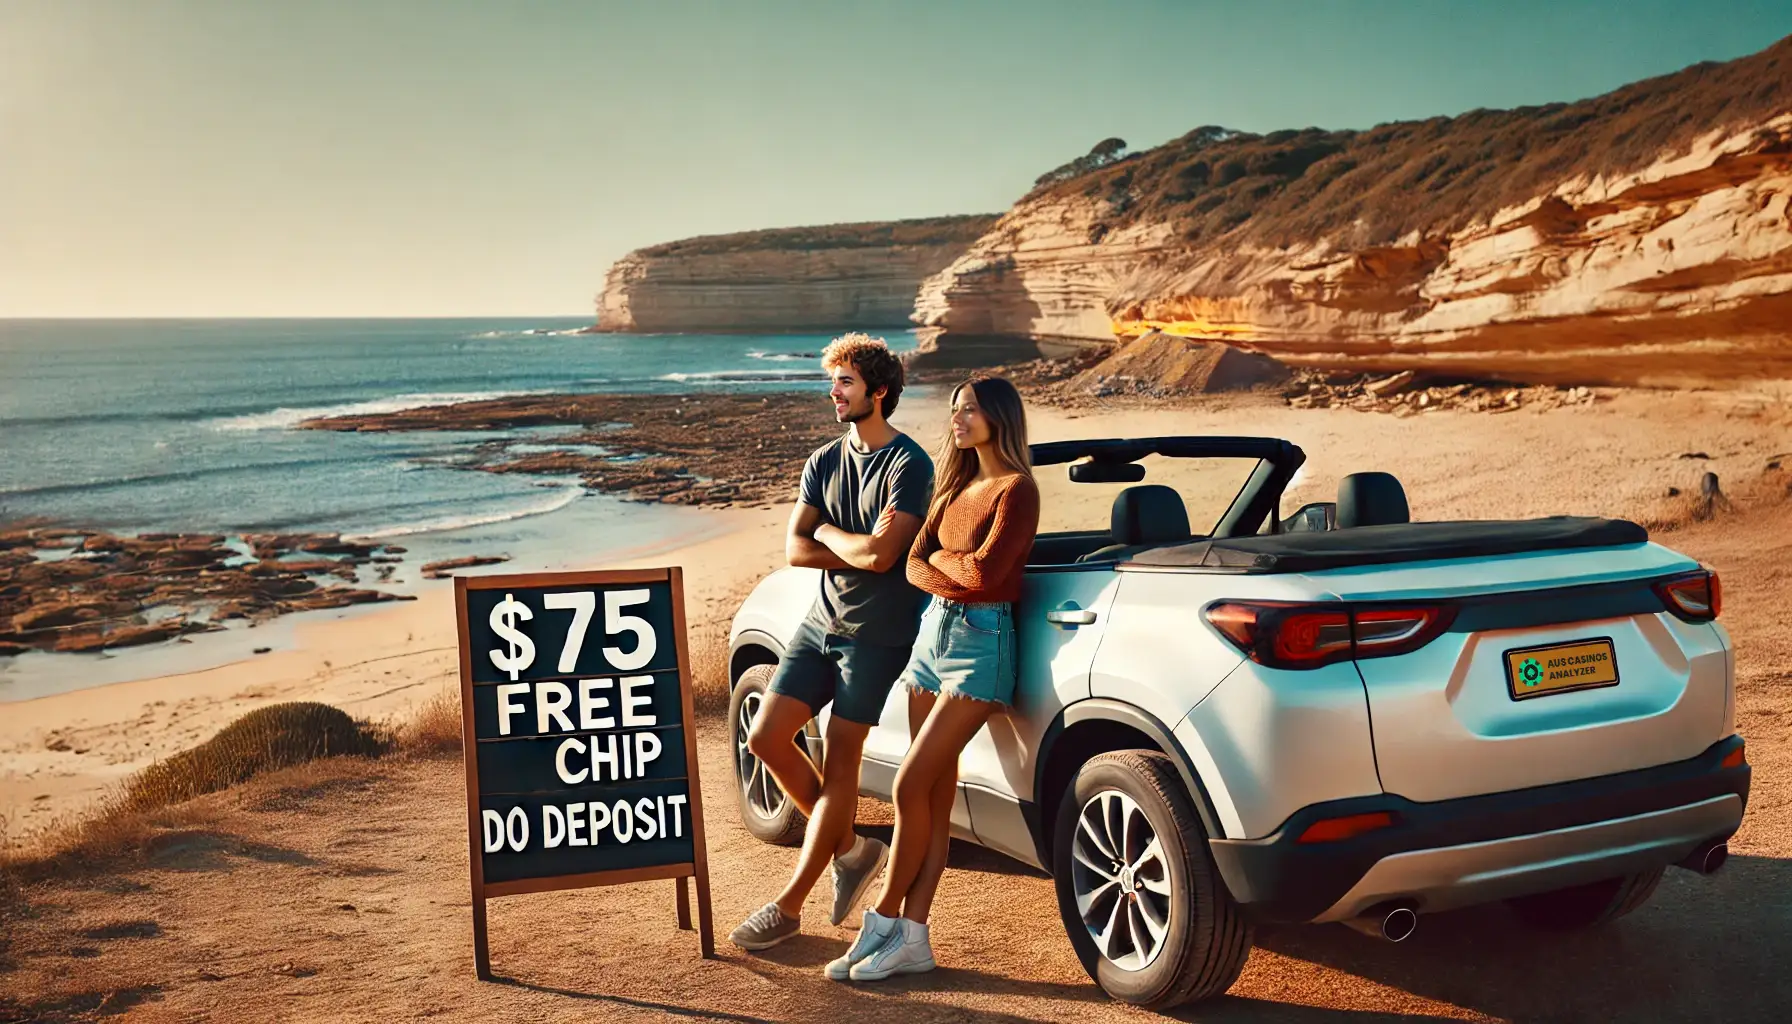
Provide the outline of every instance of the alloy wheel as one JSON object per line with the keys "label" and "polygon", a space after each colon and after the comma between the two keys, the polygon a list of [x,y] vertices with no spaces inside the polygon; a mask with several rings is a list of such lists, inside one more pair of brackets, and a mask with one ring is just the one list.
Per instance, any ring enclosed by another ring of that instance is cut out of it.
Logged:
{"label": "alloy wheel", "polygon": [[1139,971],[1149,966],[1163,950],[1170,928],[1171,898],[1170,869],[1161,843],[1139,803],[1118,790],[1103,790],[1083,805],[1072,844],[1072,886],[1079,915],[1101,955],[1120,970]]}

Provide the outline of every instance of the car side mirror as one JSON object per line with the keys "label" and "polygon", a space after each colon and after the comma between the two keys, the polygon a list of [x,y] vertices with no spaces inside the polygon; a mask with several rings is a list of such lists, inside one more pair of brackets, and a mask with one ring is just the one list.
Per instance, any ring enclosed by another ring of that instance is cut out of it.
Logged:
{"label": "car side mirror", "polygon": [[1299,509],[1291,516],[1281,521],[1281,532],[1321,532],[1336,529],[1336,502],[1319,502],[1309,504]]}
{"label": "car side mirror", "polygon": [[1137,463],[1091,460],[1070,464],[1068,471],[1069,478],[1074,482],[1085,483],[1100,483],[1137,482],[1144,479],[1146,472],[1145,467]]}

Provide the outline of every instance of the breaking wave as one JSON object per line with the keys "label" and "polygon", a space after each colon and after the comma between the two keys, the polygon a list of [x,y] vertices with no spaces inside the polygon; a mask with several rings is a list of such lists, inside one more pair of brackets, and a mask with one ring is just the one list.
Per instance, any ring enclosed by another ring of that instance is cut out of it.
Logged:
{"label": "breaking wave", "polygon": [[214,420],[209,424],[215,429],[225,431],[254,431],[291,429],[309,419],[353,415],[375,415],[431,406],[447,405],[532,394],[546,393],[539,390],[527,391],[438,393],[412,393],[353,403],[304,407],[283,407],[256,413],[226,417]]}
{"label": "breaking wave", "polygon": [[584,495],[584,488],[579,483],[555,489],[551,495],[539,501],[504,511],[456,516],[418,523],[391,526],[353,535],[352,539],[365,541],[432,533],[508,522],[546,514],[560,510],[577,501]]}
{"label": "breaking wave", "polygon": [[664,374],[655,379],[662,381],[698,384],[756,383],[780,381],[802,381],[827,379],[818,371],[769,370],[733,370],[683,373],[679,372]]}

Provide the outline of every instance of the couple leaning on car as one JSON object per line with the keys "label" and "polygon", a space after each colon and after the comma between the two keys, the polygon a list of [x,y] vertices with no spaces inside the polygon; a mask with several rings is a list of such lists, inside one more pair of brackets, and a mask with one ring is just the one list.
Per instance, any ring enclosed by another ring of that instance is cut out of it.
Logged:
{"label": "couple leaning on car", "polygon": [[[850,427],[842,437],[810,455],[786,543],[790,564],[824,569],[819,595],[776,669],[747,745],[809,819],[796,870],[783,891],[734,930],[730,939],[747,950],[764,950],[799,933],[803,901],[832,861],[832,923],[841,924],[883,871],[883,889],[848,952],[826,966],[829,978],[867,981],[934,968],[927,923],[930,905],[947,860],[959,754],[985,721],[1014,700],[1017,655],[1012,611],[1038,522],[1039,499],[1031,471],[1023,405],[1013,385],[999,378],[975,377],[953,390],[950,423],[933,462],[916,442],[887,423],[903,388],[903,366],[881,341],[854,334],[835,340],[823,354],[837,419]],[[854,833],[863,745],[898,682],[905,690],[912,742],[895,781],[896,824],[890,846]],[[799,731],[831,700],[820,774],[794,743]]]}

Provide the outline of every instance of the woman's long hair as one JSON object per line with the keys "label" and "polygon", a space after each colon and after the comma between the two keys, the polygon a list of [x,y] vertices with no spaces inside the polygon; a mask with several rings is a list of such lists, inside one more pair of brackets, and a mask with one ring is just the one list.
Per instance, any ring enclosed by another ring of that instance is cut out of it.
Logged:
{"label": "woman's long hair", "polygon": [[[954,388],[950,401],[954,406],[964,388],[970,388],[979,407],[990,424],[995,451],[999,461],[1012,470],[1033,478],[1024,405],[1018,390],[1004,378],[976,374]],[[950,419],[935,456],[935,488],[923,529],[924,533],[932,533],[949,505],[976,477],[979,471],[979,458],[974,448],[960,449],[955,445]]]}

